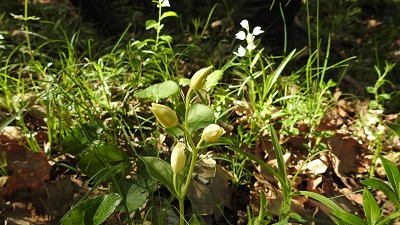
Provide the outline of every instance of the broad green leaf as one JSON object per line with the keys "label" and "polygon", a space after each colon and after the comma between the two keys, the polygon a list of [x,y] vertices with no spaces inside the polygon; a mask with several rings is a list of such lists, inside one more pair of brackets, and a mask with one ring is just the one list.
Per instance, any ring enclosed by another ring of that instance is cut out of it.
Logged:
{"label": "broad green leaf", "polygon": [[367,225],[367,223],[357,216],[347,212],[342,211],[336,211],[332,210],[334,211],[330,211],[330,213],[340,220],[344,221],[345,222],[350,225]]}
{"label": "broad green leaf", "polygon": [[215,118],[213,110],[206,106],[201,104],[195,104],[190,107],[188,117],[188,127],[190,132],[192,132],[205,127],[210,124],[215,122]]}
{"label": "broad green leaf", "polygon": [[100,178],[105,176],[108,177],[112,174],[121,177],[123,177],[129,173],[131,169],[131,166],[129,158],[126,152],[123,151],[116,146],[112,145],[103,145],[98,148],[91,151],[82,157],[78,164],[79,168],[87,175],[90,177]]}
{"label": "broad green leaf", "polygon": [[223,75],[223,70],[214,70],[212,73],[207,76],[205,86],[206,90],[209,90],[218,84],[218,82],[222,79]]}
{"label": "broad green leaf", "polygon": [[136,183],[145,189],[146,189],[147,192],[152,193],[156,192],[158,187],[158,181],[147,172],[146,166],[143,161],[139,160],[136,161],[137,170],[137,174]]}
{"label": "broad green leaf", "polygon": [[161,35],[160,38],[162,40],[168,43],[168,44],[172,43],[173,39],[170,35]]}
{"label": "broad green leaf", "polygon": [[368,188],[365,187],[363,191],[363,206],[364,210],[368,223],[368,224],[373,225],[377,223],[379,221],[380,217],[380,208],[373,196],[368,189]]}
{"label": "broad green leaf", "polygon": [[399,170],[395,164],[391,161],[381,156],[380,158],[384,167],[386,175],[398,199],[399,199],[400,195],[400,174]]}
{"label": "broad green leaf", "polygon": [[69,135],[67,135],[63,141],[62,146],[63,146],[63,150],[73,155],[79,155],[84,152],[87,148],[93,144],[93,143],[98,144],[99,141],[98,141],[103,129],[100,127],[95,123],[85,123],[87,124],[78,125],[74,128],[72,130]]}
{"label": "broad green leaf", "polygon": [[377,91],[376,90],[374,87],[368,86],[367,88],[367,92],[373,94]]}
{"label": "broad green leaf", "polygon": [[361,181],[363,184],[371,187],[382,191],[394,205],[398,208],[400,208],[400,203],[399,199],[396,195],[392,188],[389,185],[382,181],[375,178],[371,178]]}
{"label": "broad green leaf", "polygon": [[386,123],[384,124],[386,125],[392,130],[396,133],[396,135],[400,137],[400,124]]}
{"label": "broad green leaf", "polygon": [[313,192],[305,191],[300,191],[295,193],[295,194],[302,195],[304,195],[312,198],[319,201],[324,204],[330,208],[334,211],[339,212],[344,212],[344,210],[339,206],[331,200],[324,196]]}
{"label": "broad green leaf", "polygon": [[166,12],[165,12],[161,15],[160,20],[161,20],[167,17],[179,17],[178,14],[172,11],[168,11]]}
{"label": "broad green leaf", "polygon": [[140,158],[146,165],[147,170],[150,175],[159,181],[166,187],[167,187],[173,196],[178,197],[175,190],[173,183],[173,172],[171,168],[171,165],[165,161],[159,158],[155,157],[140,157]]}
{"label": "broad green leaf", "polygon": [[190,225],[200,225],[201,224],[197,218],[195,214],[192,214],[192,215],[188,223]]}
{"label": "broad green leaf", "polygon": [[143,205],[146,202],[148,194],[145,188],[139,185],[136,180],[126,179],[122,179],[124,180],[119,180],[116,182],[118,183],[113,185],[112,191],[117,192],[117,188],[114,186],[118,185],[118,188],[122,193],[125,197],[126,203],[122,202],[121,203],[119,209],[122,211],[126,211],[125,207],[122,207],[122,204],[126,204],[127,207],[129,212],[131,212],[137,209]]}
{"label": "broad green leaf", "polygon": [[179,85],[175,82],[170,80],[162,83],[155,84],[143,90],[138,91],[134,93],[134,96],[138,98],[147,98],[151,99],[155,101],[169,97],[175,94],[179,91]]}
{"label": "broad green leaf", "polygon": [[68,214],[64,219],[61,224],[64,225],[98,225],[105,221],[114,211],[117,206],[121,201],[121,197],[115,193],[110,193],[110,194],[102,196],[97,197],[83,201],[76,205]]}
{"label": "broad green leaf", "polygon": [[158,23],[154,20],[147,20],[145,26],[146,30],[148,30],[152,28],[153,28],[157,29],[158,25]]}

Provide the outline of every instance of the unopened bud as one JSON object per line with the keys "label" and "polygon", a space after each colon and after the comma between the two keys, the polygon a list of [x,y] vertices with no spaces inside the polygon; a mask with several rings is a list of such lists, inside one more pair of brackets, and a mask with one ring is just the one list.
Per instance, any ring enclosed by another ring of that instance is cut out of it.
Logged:
{"label": "unopened bud", "polygon": [[201,90],[204,86],[207,76],[209,75],[213,67],[212,66],[208,66],[210,67],[204,68],[199,70],[192,76],[190,84],[190,88],[193,90]]}
{"label": "unopened bud", "polygon": [[152,106],[149,108],[156,117],[158,121],[163,127],[168,128],[172,128],[177,126],[179,122],[178,121],[177,113],[170,108],[164,105],[159,104],[155,103],[152,103]]}
{"label": "unopened bud", "polygon": [[218,141],[221,136],[225,133],[225,130],[218,125],[216,124],[210,124],[203,130],[202,137],[203,140],[208,143],[212,143]]}
{"label": "unopened bud", "polygon": [[181,173],[184,167],[186,162],[186,158],[183,144],[180,142],[178,142],[173,149],[171,155],[171,167],[174,173]]}

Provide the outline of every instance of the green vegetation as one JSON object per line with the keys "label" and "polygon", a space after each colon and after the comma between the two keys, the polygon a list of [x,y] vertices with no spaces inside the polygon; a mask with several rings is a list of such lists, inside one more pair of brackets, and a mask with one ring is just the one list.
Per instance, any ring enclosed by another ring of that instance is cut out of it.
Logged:
{"label": "green vegetation", "polygon": [[[299,17],[307,28],[308,48],[287,50],[288,42],[284,44],[283,55],[275,55],[262,41],[263,29],[245,20],[233,27],[232,16],[236,1],[226,0],[196,9],[199,17],[189,17],[187,11],[175,12],[166,0],[153,1],[149,15],[141,14],[146,21],[137,20],[116,37],[108,37],[73,15],[77,11],[66,3],[30,3],[26,0],[23,4],[0,5],[6,9],[0,16],[0,165],[1,221],[13,221],[18,224],[16,213],[32,223],[42,221],[52,224],[281,224],[295,223],[384,225],[399,222],[400,214],[400,148],[399,104],[398,53],[393,46],[400,46],[399,31],[391,28],[400,15],[394,14],[398,1],[378,1],[383,6],[391,6],[384,18],[376,18],[377,10],[372,3],[345,0],[333,3],[326,1],[305,2]],[[25,205],[20,209],[12,208],[13,201]],[[141,13],[139,9],[131,14],[132,18]],[[383,33],[389,39],[382,39],[378,32]],[[362,50],[373,45],[373,51]],[[130,33],[135,25],[139,31]]]}

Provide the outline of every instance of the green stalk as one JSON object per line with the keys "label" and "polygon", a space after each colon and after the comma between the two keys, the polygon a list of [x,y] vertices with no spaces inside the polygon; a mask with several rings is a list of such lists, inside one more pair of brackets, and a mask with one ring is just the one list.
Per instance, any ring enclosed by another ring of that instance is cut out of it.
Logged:
{"label": "green stalk", "polygon": [[178,128],[184,132],[186,139],[188,143],[192,149],[192,155],[188,173],[184,185],[179,189],[178,185],[176,184],[175,183],[177,183],[176,179],[176,175],[174,174],[174,186],[179,197],[178,199],[179,201],[180,225],[184,225],[184,214],[185,216],[184,207],[184,200],[191,181],[192,176],[193,174],[197,159],[198,151],[203,142],[202,138],[197,145],[195,145],[192,138],[188,128],[188,116],[190,107],[191,97],[192,93],[193,93],[192,89],[189,89],[185,100],[185,112],[184,123],[183,125],[179,124]]}
{"label": "green stalk", "polygon": [[382,148],[381,139],[377,138],[376,143],[376,149],[373,156],[371,164],[371,168],[370,172],[369,177],[374,177],[375,170],[376,166],[376,162],[378,158],[380,155],[381,150]]}

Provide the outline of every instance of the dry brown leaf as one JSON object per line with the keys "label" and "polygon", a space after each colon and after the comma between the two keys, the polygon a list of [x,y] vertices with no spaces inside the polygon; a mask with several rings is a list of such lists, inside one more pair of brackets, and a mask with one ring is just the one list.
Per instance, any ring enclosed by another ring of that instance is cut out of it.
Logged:
{"label": "dry brown leaf", "polygon": [[8,198],[12,197],[22,191],[30,191],[38,189],[44,186],[44,181],[50,179],[50,166],[48,162],[46,154],[43,152],[33,152],[28,149],[22,131],[17,127],[6,127],[0,134],[0,142],[1,140],[0,150],[6,153],[8,169],[12,172],[12,175],[8,177],[3,187],[1,188],[0,193],[3,197]]}
{"label": "dry brown leaf", "polygon": [[229,180],[232,179],[230,175],[211,158],[198,160],[194,171],[195,176],[190,184],[187,195],[190,200],[193,207],[196,211],[196,213],[204,215],[214,215],[215,221],[219,221],[221,216],[221,209],[225,206],[229,206],[231,199],[231,193],[229,185]]}
{"label": "dry brown leaf", "polygon": [[359,162],[357,158],[360,149],[360,145],[355,139],[347,137],[342,137],[339,133],[329,138],[328,143],[330,147],[332,160],[335,173],[340,177],[343,177],[350,173],[354,173],[358,172]]}

